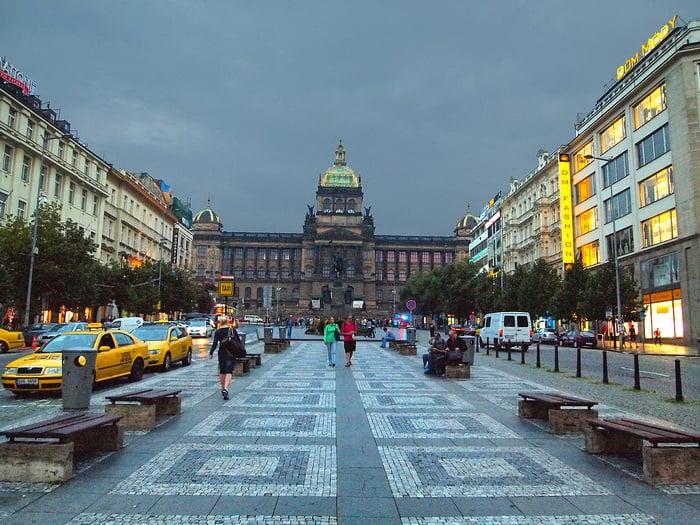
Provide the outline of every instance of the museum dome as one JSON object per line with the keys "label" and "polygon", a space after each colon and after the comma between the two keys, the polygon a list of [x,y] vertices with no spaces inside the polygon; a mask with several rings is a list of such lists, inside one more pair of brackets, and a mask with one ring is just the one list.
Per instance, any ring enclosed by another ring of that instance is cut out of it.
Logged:
{"label": "museum dome", "polygon": [[338,146],[335,153],[335,163],[321,176],[319,186],[329,188],[359,188],[360,184],[359,179],[353,170],[347,166],[345,158],[346,154],[341,141]]}
{"label": "museum dome", "polygon": [[210,201],[209,201],[206,209],[198,212],[194,217],[193,224],[216,224],[221,225],[223,224],[221,219],[211,208]]}

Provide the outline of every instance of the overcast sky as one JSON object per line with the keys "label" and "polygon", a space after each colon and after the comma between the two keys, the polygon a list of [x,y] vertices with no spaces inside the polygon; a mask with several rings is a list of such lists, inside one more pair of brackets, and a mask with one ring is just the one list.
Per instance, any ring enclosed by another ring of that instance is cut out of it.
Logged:
{"label": "overcast sky", "polygon": [[587,114],[615,76],[615,70],[674,14],[684,21],[700,18],[700,3],[696,0],[477,1],[349,0],[242,1],[236,0],[4,0],[0,9],[0,54],[35,82],[38,96],[68,120],[89,148],[115,166],[165,179],[176,196],[190,201],[194,213],[206,207],[208,197],[227,231],[301,232],[308,204],[314,204],[319,175],[332,165],[338,140],[343,139],[349,165],[362,179],[365,206],[372,206],[377,234],[450,235],[469,204],[477,215],[489,198],[536,167],[538,149],[553,150],[572,139],[577,115]]}

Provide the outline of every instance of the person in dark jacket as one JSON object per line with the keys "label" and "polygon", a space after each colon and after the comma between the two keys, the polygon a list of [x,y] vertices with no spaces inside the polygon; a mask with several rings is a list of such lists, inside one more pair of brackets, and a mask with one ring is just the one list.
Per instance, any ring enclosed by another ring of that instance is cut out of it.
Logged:
{"label": "person in dark jacket", "polygon": [[226,320],[222,319],[222,327],[216,330],[211,348],[209,354],[209,358],[212,359],[218,345],[219,378],[221,389],[221,393],[224,400],[229,400],[229,394],[228,390],[232,377],[233,370],[235,362],[236,344],[241,348],[243,348],[239,335],[234,325],[232,317]]}

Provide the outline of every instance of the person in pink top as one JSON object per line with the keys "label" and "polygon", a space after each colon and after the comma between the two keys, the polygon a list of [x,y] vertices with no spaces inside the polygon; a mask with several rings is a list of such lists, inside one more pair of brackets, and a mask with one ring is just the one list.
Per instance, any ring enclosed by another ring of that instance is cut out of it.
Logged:
{"label": "person in pink top", "polygon": [[341,324],[341,334],[344,340],[344,346],[346,357],[346,367],[350,367],[352,364],[352,357],[356,347],[356,342],[355,337],[357,330],[356,324],[352,315],[348,315],[347,319]]}

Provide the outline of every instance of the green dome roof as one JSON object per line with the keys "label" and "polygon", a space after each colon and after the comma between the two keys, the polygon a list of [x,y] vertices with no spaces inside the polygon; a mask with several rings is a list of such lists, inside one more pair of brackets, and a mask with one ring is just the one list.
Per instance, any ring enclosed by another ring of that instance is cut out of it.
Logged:
{"label": "green dome roof", "polygon": [[334,165],[329,168],[321,177],[320,182],[320,186],[324,187],[353,188],[358,188],[360,185],[358,177],[352,169],[347,166],[345,159],[345,150],[340,142],[336,150]]}
{"label": "green dome roof", "polygon": [[221,225],[222,221],[220,217],[208,206],[207,208],[197,213],[194,217],[194,223],[215,223]]}

